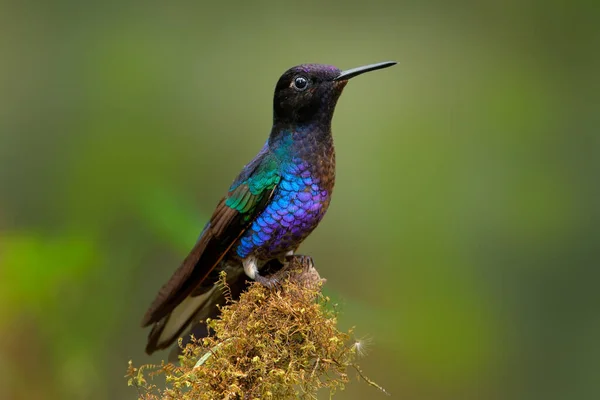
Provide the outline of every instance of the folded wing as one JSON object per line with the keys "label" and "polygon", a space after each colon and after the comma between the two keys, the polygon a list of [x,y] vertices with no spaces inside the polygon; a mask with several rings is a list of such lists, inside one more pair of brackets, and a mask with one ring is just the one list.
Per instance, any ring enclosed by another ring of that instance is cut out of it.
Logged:
{"label": "folded wing", "polygon": [[[211,282],[204,282],[255,218],[263,209],[275,190],[280,179],[276,161],[270,158],[268,153],[263,149],[235,180],[228,193],[218,204],[202,235],[187,257],[165,285],[160,290],[143,319],[142,326],[155,325],[150,333],[146,350],[149,354],[158,349],[168,347],[186,327],[196,312],[204,303],[201,298],[212,287]],[[175,327],[169,319],[171,313],[180,314]],[[162,334],[169,322],[171,322],[167,339]],[[208,290],[196,290],[201,285]]]}

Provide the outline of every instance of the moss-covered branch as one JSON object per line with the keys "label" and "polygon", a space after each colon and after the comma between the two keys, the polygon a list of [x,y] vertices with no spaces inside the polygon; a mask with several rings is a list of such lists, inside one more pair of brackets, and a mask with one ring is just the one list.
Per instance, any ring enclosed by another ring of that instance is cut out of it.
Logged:
{"label": "moss-covered branch", "polygon": [[[348,368],[353,366],[357,351],[356,342],[350,340],[351,332],[344,333],[338,330],[336,315],[329,304],[329,299],[321,294],[320,289],[323,281],[308,258],[299,257],[280,272],[281,286],[278,290],[269,290],[254,282],[236,303],[231,301],[221,309],[221,318],[207,322],[215,333],[207,338],[195,340],[184,349],[180,366],[168,364],[135,368],[130,364],[128,372],[129,384],[137,387],[140,399],[282,399],[315,398],[318,389],[327,388],[332,393],[343,388],[348,381]],[[147,381],[143,373],[147,371],[150,375],[165,374],[167,387],[161,390]],[[223,290],[227,291],[224,277],[222,277]]]}

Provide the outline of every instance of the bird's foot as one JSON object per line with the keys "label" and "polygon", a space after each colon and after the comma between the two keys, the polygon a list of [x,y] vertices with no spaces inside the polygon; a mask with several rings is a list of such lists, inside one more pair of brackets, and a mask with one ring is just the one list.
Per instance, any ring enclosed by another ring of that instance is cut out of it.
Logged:
{"label": "bird's foot", "polygon": [[284,257],[283,263],[284,265],[277,271],[266,276],[261,275],[257,273],[255,275],[254,280],[269,289],[273,290],[280,289],[285,280],[292,277],[296,278],[301,277],[308,273],[314,266],[314,262],[312,256],[302,255],[289,255]]}
{"label": "bird's foot", "polygon": [[308,270],[314,266],[314,262],[312,257],[307,255],[290,255],[285,257],[285,262],[286,264],[284,268],[289,269],[296,267],[302,267],[303,270]]}
{"label": "bird's foot", "polygon": [[259,275],[258,272],[255,276],[254,280],[262,285],[268,289],[273,290],[277,289],[281,287],[281,280],[278,275],[279,274],[274,274],[267,276]]}
{"label": "bird's foot", "polygon": [[312,257],[305,255],[294,255],[287,258],[286,263],[281,272],[288,279],[301,286],[316,289],[326,281],[322,279],[314,266],[314,262]]}

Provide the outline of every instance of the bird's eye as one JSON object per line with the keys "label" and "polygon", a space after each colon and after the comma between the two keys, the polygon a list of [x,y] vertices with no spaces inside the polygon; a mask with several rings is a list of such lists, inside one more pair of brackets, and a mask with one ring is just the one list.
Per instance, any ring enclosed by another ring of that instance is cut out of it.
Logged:
{"label": "bird's eye", "polygon": [[296,90],[301,91],[305,90],[308,86],[308,82],[309,83],[307,78],[303,76],[299,76],[295,78],[293,82],[293,86]]}

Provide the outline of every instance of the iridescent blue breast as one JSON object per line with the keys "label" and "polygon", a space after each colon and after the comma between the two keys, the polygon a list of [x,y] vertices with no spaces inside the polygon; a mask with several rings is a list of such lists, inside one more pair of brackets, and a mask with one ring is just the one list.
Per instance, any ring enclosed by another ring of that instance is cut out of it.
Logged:
{"label": "iridescent blue breast", "polygon": [[318,224],[324,215],[329,205],[331,194],[316,175],[306,162],[291,162],[282,166],[281,180],[271,199],[266,207],[255,219],[234,247],[236,253],[241,259],[252,255],[262,260],[267,260],[279,257],[291,250],[296,249]]}

